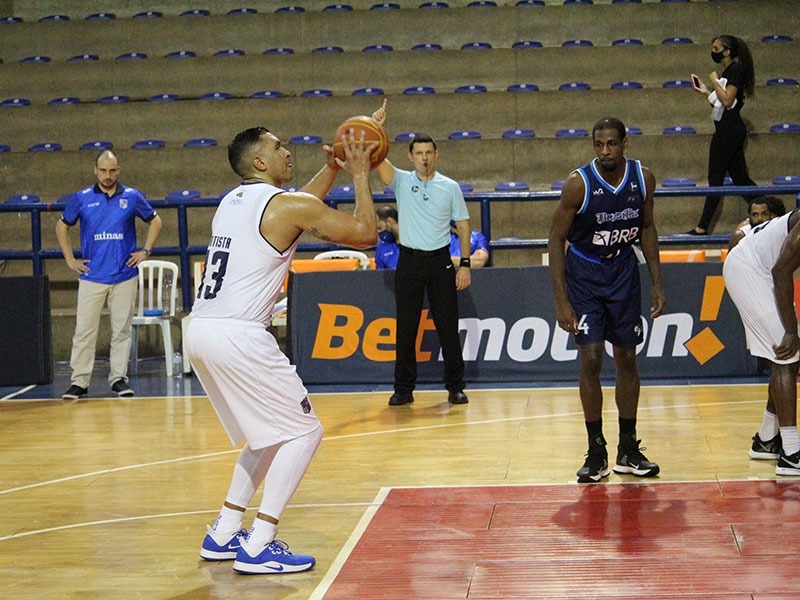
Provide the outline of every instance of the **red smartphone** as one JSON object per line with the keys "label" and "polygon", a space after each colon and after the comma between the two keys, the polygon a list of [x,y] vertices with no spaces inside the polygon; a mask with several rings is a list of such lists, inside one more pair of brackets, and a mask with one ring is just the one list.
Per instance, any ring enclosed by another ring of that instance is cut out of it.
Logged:
{"label": "red smartphone", "polygon": [[700,80],[698,76],[692,73],[691,76],[692,85],[694,89],[699,90],[700,90],[700,86],[701,84]]}

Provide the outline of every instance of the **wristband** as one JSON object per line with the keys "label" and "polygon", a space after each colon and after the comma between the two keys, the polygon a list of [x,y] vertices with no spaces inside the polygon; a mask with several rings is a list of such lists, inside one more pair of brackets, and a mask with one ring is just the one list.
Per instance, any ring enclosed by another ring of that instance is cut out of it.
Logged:
{"label": "wristband", "polygon": [[460,267],[463,267],[470,268],[471,264],[470,258],[466,257],[468,258],[461,258],[460,261]]}
{"label": "wristband", "polygon": [[140,251],[143,252],[146,256],[150,256],[151,255],[151,251],[146,248],[144,248]]}

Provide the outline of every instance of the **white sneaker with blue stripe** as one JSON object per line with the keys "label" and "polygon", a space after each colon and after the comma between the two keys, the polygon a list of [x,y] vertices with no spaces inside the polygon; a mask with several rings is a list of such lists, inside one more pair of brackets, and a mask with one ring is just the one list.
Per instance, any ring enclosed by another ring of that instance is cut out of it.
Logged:
{"label": "white sneaker with blue stripe", "polygon": [[233,567],[235,571],[248,574],[275,574],[306,571],[313,568],[316,562],[314,557],[305,555],[293,554],[288,550],[288,546],[285,542],[277,540],[263,546],[257,547],[250,544],[246,539],[242,539],[241,546],[238,551]]}

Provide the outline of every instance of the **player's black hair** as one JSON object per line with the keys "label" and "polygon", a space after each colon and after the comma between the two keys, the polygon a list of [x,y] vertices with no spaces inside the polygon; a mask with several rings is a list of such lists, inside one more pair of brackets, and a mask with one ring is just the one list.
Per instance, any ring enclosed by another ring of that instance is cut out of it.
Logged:
{"label": "player's black hair", "polygon": [[241,177],[245,177],[247,169],[244,168],[243,159],[252,146],[259,143],[261,136],[265,133],[270,133],[267,128],[259,126],[247,129],[237,134],[234,139],[227,147],[229,163],[234,171]]}
{"label": "player's black hair", "polygon": [[613,117],[606,117],[601,119],[593,126],[592,135],[593,140],[597,131],[605,129],[613,129],[618,132],[620,141],[625,139],[627,135],[626,127],[622,121]]}

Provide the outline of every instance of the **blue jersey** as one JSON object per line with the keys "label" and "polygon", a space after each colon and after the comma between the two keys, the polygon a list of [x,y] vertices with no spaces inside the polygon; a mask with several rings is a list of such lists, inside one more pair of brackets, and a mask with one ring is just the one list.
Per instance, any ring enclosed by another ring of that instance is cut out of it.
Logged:
{"label": "blue jersey", "polygon": [[135,221],[136,216],[147,222],[155,218],[156,212],[137,189],[119,186],[110,198],[96,185],[77,192],[71,199],[61,217],[62,221],[70,227],[80,221],[81,250],[83,258],[89,261],[88,265],[89,271],[81,275],[79,279],[105,284],[117,284],[137,276],[138,270],[125,264],[137,247]]}
{"label": "blue jersey", "polygon": [[398,243],[396,241],[388,242],[379,241],[375,251],[375,265],[377,269],[396,269],[400,251]]}
{"label": "blue jersey", "polygon": [[[488,253],[490,252],[489,244],[485,235],[478,231],[470,231],[470,255],[475,253],[476,250],[483,249]],[[450,252],[451,256],[461,256],[460,239],[457,233],[450,232]]]}
{"label": "blue jersey", "polygon": [[640,235],[643,221],[646,192],[641,163],[637,160],[627,159],[625,173],[618,187],[613,187],[601,177],[597,170],[596,160],[576,170],[583,180],[585,189],[585,195],[581,206],[574,218],[567,239],[579,253],[600,258],[612,258],[633,245]]}

